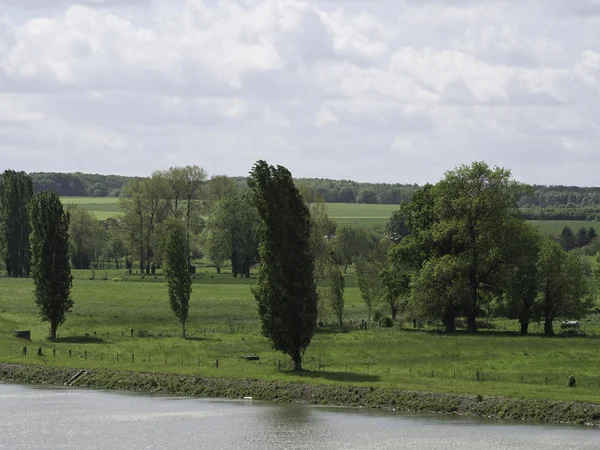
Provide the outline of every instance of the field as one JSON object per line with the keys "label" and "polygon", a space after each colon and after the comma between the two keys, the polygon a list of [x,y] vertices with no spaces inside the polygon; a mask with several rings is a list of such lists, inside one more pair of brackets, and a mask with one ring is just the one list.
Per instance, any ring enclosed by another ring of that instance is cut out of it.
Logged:
{"label": "field", "polygon": [[[368,227],[384,224],[394,211],[398,209],[398,205],[327,203],[329,216],[339,224],[353,224]],[[118,198],[108,197],[62,197],[63,204],[78,204],[92,212],[101,221],[121,214],[118,203]],[[569,226],[575,231],[582,227],[588,228],[593,227],[600,231],[600,223],[596,221],[572,221],[559,220],[555,221],[529,221],[539,227],[541,231],[550,234],[559,234],[565,226]]]}
{"label": "field", "polygon": [[[203,272],[195,278],[187,340],[180,337],[180,326],[169,312],[165,286],[160,277],[125,276],[117,271],[108,271],[108,280],[90,279],[91,271],[76,271],[73,294],[75,308],[59,331],[59,341],[54,343],[47,342],[48,325],[40,322],[32,297],[31,280],[0,279],[0,362],[40,364],[62,367],[109,368],[128,370],[264,379],[277,379],[325,384],[344,383],[385,386],[415,390],[600,402],[600,360],[597,349],[600,342],[600,323],[593,318],[583,324],[587,336],[546,338],[537,335],[522,337],[516,335],[517,322],[498,321],[492,330],[470,335],[461,332],[450,336],[437,333],[435,325],[415,330],[409,320],[403,327],[359,329],[356,323],[368,316],[350,275],[346,292],[346,328],[341,330],[334,326],[320,327],[304,358],[305,373],[299,375],[288,371],[290,360],[273,350],[259,332],[259,321],[249,285],[255,281]],[[11,330],[28,329],[32,331],[32,343],[15,338]],[[577,389],[569,389],[565,387],[570,374],[577,378]],[[241,356],[259,354],[260,361],[245,361]],[[21,355],[24,344],[28,347],[27,356]],[[42,348],[43,356],[36,356],[37,348]]]}

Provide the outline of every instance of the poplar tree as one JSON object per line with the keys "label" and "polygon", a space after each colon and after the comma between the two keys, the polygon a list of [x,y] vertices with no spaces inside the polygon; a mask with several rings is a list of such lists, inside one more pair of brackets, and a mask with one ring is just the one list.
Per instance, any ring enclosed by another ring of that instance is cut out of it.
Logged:
{"label": "poplar tree", "polygon": [[186,232],[181,225],[174,220],[168,223],[169,229],[166,236],[164,244],[164,275],[167,283],[169,300],[170,307],[172,311],[182,325],[182,335],[185,339],[186,333],[186,322],[188,318],[189,310],[189,304],[192,288],[192,281],[188,270],[187,249],[187,239]]}
{"label": "poplar tree", "polygon": [[33,194],[31,177],[25,173],[6,170],[0,183],[0,239],[7,273],[8,277],[28,277],[30,273],[30,246],[29,239],[30,229],[27,205]]}
{"label": "poplar tree", "polygon": [[302,355],[308,347],[316,329],[317,313],[317,296],[314,278],[314,258],[310,247],[311,221],[309,211],[293,181],[291,174],[285,167],[268,165],[265,161],[258,161],[251,172],[248,182],[252,200],[258,210],[261,221],[259,228],[259,255],[261,263],[257,284],[252,291],[257,302],[263,335],[271,341],[273,348],[289,355],[294,363],[294,370],[302,371]]}
{"label": "poplar tree", "polygon": [[74,303],[70,296],[73,278],[71,272],[69,257],[69,228],[70,216],[64,209],[58,195],[53,192],[39,192],[32,198],[29,208],[29,214],[32,232],[30,237],[31,245],[31,273],[34,283],[34,300],[39,309],[42,320],[50,322],[50,340],[55,341],[57,329],[66,319],[66,314],[71,311]]}

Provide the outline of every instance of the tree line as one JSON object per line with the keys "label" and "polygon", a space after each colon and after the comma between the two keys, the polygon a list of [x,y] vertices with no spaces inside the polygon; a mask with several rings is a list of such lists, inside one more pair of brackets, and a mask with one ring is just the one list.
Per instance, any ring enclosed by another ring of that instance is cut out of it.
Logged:
{"label": "tree line", "polygon": [[[523,218],[531,220],[596,220],[600,215],[600,187],[555,186],[533,185],[533,191],[522,196],[517,203],[521,210]],[[305,185],[319,194],[327,203],[398,204],[403,201],[408,201],[413,193],[423,187],[416,184],[354,182],[349,180],[337,180],[310,178],[301,178],[293,180],[297,184]],[[119,197],[125,185],[136,177],[78,173],[32,173],[33,191],[53,191],[62,196],[70,196]],[[241,190],[248,190],[248,177],[232,177],[233,183]]]}

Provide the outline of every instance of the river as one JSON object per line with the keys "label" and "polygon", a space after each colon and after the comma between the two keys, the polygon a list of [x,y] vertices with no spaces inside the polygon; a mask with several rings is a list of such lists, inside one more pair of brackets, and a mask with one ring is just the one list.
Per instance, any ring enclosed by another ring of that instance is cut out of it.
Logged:
{"label": "river", "polygon": [[468,418],[405,414],[357,409],[269,403],[264,402],[170,397],[61,388],[33,387],[0,383],[0,448],[21,449],[175,449],[179,450],[196,449],[409,449],[413,450],[440,449],[464,450],[595,449],[600,448],[600,430],[576,426],[544,426]]}

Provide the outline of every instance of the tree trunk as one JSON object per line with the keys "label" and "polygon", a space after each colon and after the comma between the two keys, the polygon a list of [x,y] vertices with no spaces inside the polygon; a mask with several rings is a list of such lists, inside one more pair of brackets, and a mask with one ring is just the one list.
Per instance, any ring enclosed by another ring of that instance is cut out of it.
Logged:
{"label": "tree trunk", "polygon": [[185,321],[186,320],[182,321],[182,337],[185,338],[186,336],[186,332]]}
{"label": "tree trunk", "polygon": [[221,273],[221,269],[219,265],[216,265],[216,270],[217,274],[220,274]]}
{"label": "tree trunk", "polygon": [[553,330],[552,318],[548,317],[545,318],[544,327],[544,334],[547,336],[554,336],[555,334]]}
{"label": "tree trunk", "polygon": [[50,330],[50,341],[54,341],[53,342],[56,340],[57,330],[57,323],[56,323],[53,321],[51,321]]}
{"label": "tree trunk", "polygon": [[301,358],[300,349],[298,348],[294,349],[292,357],[294,365],[294,371],[298,372],[303,371],[301,362]]}
{"label": "tree trunk", "polygon": [[394,301],[390,301],[390,311],[392,318],[393,321],[396,321],[396,319],[399,309],[399,307],[395,300]]}
{"label": "tree trunk", "polygon": [[347,262],[344,267],[344,271],[345,275],[347,273],[347,269],[349,264]]}
{"label": "tree trunk", "polygon": [[528,334],[528,332],[529,320],[520,322],[520,334],[524,336]]}
{"label": "tree trunk", "polygon": [[471,314],[467,316],[467,331],[471,333],[473,333],[477,332],[476,316],[475,314]]}
{"label": "tree trunk", "polygon": [[455,322],[455,315],[454,311],[450,310],[448,310],[444,316],[443,318],[443,322],[445,327],[445,332],[448,333],[452,333],[456,331]]}

